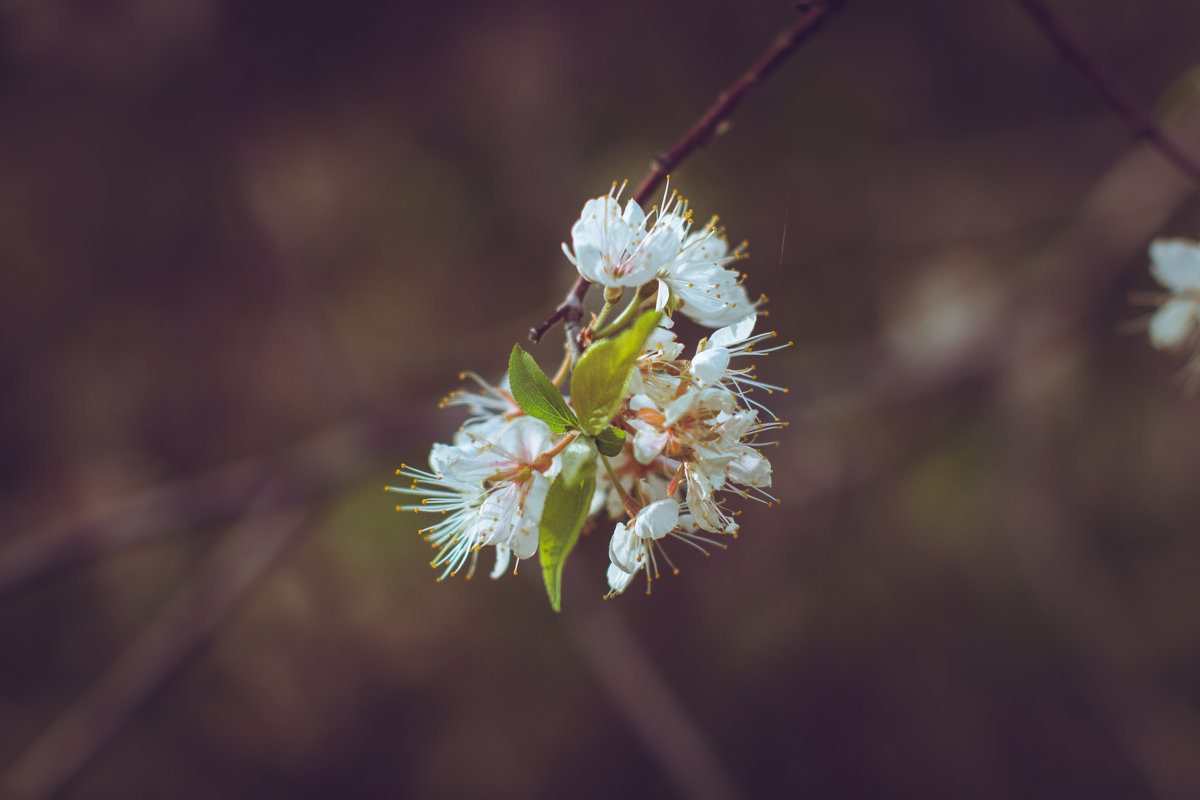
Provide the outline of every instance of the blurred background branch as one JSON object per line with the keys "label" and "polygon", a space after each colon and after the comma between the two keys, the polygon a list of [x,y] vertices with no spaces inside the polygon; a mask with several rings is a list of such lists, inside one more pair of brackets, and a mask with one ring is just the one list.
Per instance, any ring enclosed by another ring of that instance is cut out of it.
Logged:
{"label": "blurred background branch", "polygon": [[1200,187],[1200,167],[1159,128],[1137,102],[1124,90],[1116,79],[1082,48],[1070,34],[1060,19],[1040,0],[1015,0],[1067,61],[1071,64],[1102,98],[1129,129],[1135,139],[1145,142],[1196,185]]}
{"label": "blurred background branch", "polygon": [[216,630],[244,595],[249,592],[301,529],[307,512],[290,505],[286,489],[269,483],[251,500],[244,518],[198,567],[193,578],[153,618],[124,653],[89,691],[24,752],[0,779],[0,787],[12,800],[38,800],[54,796],[167,680]]}

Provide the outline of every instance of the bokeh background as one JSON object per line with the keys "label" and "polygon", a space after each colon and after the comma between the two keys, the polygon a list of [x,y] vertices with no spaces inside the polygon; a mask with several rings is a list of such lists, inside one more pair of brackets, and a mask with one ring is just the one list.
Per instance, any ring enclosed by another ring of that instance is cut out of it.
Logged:
{"label": "bokeh background", "polygon": [[[592,531],[567,566],[565,613],[550,613],[534,563],[514,577],[435,582],[427,548],[382,488],[400,462],[419,463],[462,419],[435,406],[466,368],[497,379],[512,345],[556,304],[574,277],[559,248],[585,199],[644,172],[794,16],[785,2],[427,3],[179,0],[5,0],[0,10],[0,786],[19,798],[1044,797],[1200,797],[1200,408],[1174,377],[1183,360],[1149,349],[1127,294],[1153,290],[1144,252],[1151,237],[1200,234],[1195,188],[1138,145],[1011,2],[852,3],[744,103],[726,133],[674,172],[700,219],[719,213],[732,238],[750,240],[749,288],[770,295],[771,323],[796,345],[759,363],[761,376],[792,389],[771,404],[791,425],[772,452],[778,508],[746,507],[740,538],[708,559],[676,548],[680,574],[605,602],[606,530]],[[1053,1],[1081,42],[1200,159],[1200,110],[1189,72],[1200,60],[1200,3]],[[549,366],[562,346],[557,329],[534,353]]]}

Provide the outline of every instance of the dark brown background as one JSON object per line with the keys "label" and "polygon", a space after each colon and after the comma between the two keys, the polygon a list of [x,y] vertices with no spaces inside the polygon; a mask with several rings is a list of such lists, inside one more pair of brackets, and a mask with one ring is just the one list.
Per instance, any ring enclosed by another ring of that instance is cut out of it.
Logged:
{"label": "dark brown background", "polygon": [[[783,2],[427,3],[176,0],[8,1],[0,12],[0,782],[87,798],[666,797],[1188,797],[1200,787],[1200,491],[1200,407],[1171,380],[1180,362],[1117,328],[1142,313],[1125,296],[1151,289],[1144,248],[1152,236],[1200,234],[1200,209],[1187,183],[1143,151],[1010,2],[853,3],[747,101],[728,132],[675,173],[701,220],[717,212],[733,238],[750,240],[749,287],[770,294],[773,325],[797,346],[760,362],[760,374],[793,390],[770,401],[792,424],[772,453],[781,508],[746,508],[741,538],[708,560],[676,547],[681,574],[603,602],[606,531],[586,536],[567,570],[566,613],[549,613],[535,562],[505,580],[435,583],[425,546],[382,488],[400,462],[418,463],[462,418],[434,407],[464,368],[497,378],[513,343],[554,306],[574,276],[558,249],[585,199],[646,168],[793,17]],[[1200,60],[1200,5],[1188,0],[1111,3],[1057,0],[1053,7],[1147,107]],[[1196,101],[1175,94],[1183,145],[1200,157]],[[536,353],[549,366],[562,342],[557,330]]]}

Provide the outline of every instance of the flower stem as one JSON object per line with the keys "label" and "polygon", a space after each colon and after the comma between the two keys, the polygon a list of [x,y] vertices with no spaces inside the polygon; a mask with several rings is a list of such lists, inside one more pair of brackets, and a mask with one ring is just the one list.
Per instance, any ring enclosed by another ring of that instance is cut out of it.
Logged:
{"label": "flower stem", "polygon": [[624,488],[621,484],[607,457],[601,454],[600,458],[610,479],[618,494],[624,509],[631,519],[636,516],[642,507]]}
{"label": "flower stem", "polygon": [[601,310],[590,327],[594,330],[603,323],[606,318],[615,306],[615,302],[610,302],[606,300]]}
{"label": "flower stem", "polygon": [[[629,321],[635,314],[639,306],[650,297],[650,293],[646,291],[646,286],[655,287],[654,281],[642,286],[628,304],[610,324],[601,329],[595,330],[594,338],[602,338],[611,334]],[[597,317],[597,323],[601,321],[602,317]],[[595,323],[592,328],[598,328]]]}
{"label": "flower stem", "polygon": [[538,457],[532,467],[540,472],[545,472],[551,465],[552,460],[578,437],[580,431],[572,431],[553,447]]}
{"label": "flower stem", "polygon": [[560,388],[562,384],[565,380],[570,370],[573,360],[573,355],[568,347],[560,367],[553,378],[551,382],[556,388]]}

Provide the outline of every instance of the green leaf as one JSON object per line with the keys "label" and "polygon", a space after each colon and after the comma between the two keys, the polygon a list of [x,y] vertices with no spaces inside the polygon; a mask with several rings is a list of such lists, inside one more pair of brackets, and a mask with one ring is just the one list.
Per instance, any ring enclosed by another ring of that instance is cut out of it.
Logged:
{"label": "green leaf", "polygon": [[595,438],[595,445],[601,454],[608,457],[614,457],[620,454],[623,448],[627,434],[624,430],[609,426],[600,432]]}
{"label": "green leaf", "polygon": [[624,397],[631,371],[644,348],[647,339],[656,326],[661,316],[660,312],[652,311],[644,314],[628,328],[616,337],[594,343],[578,360],[571,382],[571,396],[578,414],[579,426],[588,434],[594,436],[607,427]]}
{"label": "green leaf", "polygon": [[541,369],[535,360],[518,345],[514,345],[509,362],[509,383],[514,399],[526,414],[546,422],[552,431],[561,433],[571,428],[579,427],[578,421],[561,394]]}
{"label": "green leaf", "polygon": [[576,543],[587,516],[595,490],[596,452],[587,438],[579,437],[562,452],[562,468],[550,486],[543,510],[540,526],[539,552],[545,585],[552,608],[557,612],[561,610],[561,589],[562,573],[565,561]]}

